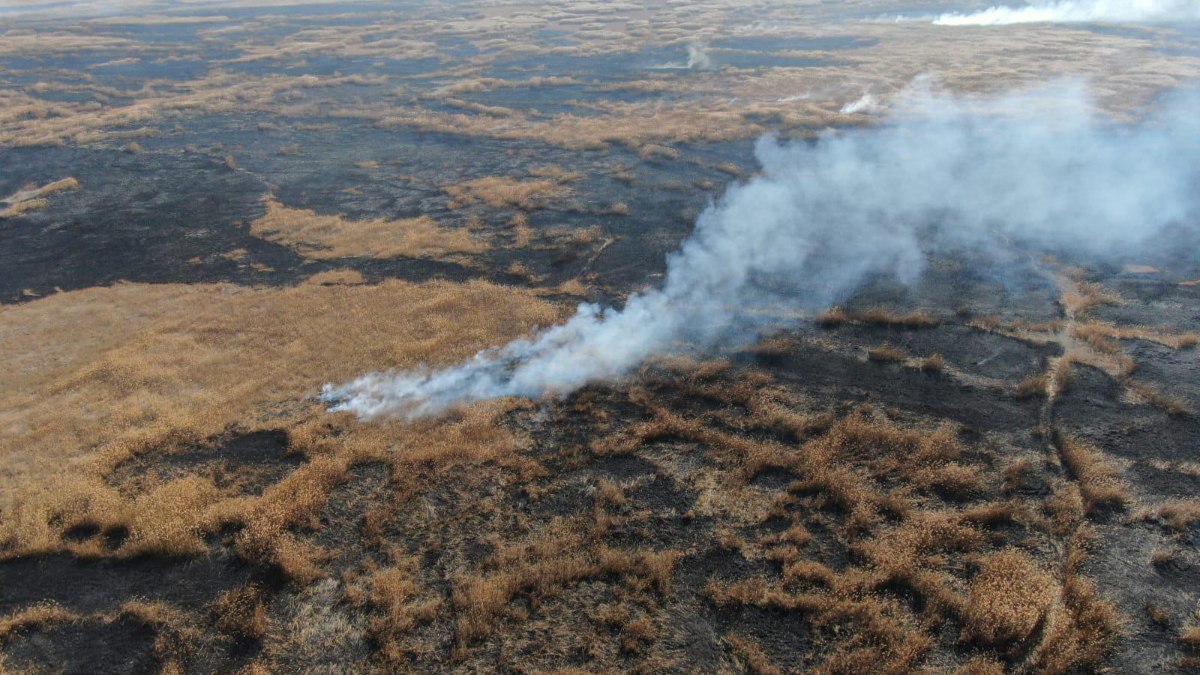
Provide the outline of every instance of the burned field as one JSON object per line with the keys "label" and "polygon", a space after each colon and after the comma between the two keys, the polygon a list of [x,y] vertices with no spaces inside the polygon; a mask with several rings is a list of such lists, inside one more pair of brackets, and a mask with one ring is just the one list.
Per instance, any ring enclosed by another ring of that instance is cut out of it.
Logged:
{"label": "burned field", "polygon": [[[1033,25],[992,32],[877,19],[880,14],[926,11],[886,1],[797,8],[794,3],[668,5],[387,3],[291,6],[218,1],[153,4],[149,15],[56,16],[56,4],[0,16],[0,493],[0,672],[947,672],[968,674],[1184,671],[1200,668],[1200,459],[1200,274],[1194,222],[1175,219],[1154,244],[1100,256],[1052,238],[937,239],[946,223],[920,224],[920,273],[866,265],[848,286],[839,267],[811,257],[806,278],[746,272],[772,299],[727,315],[742,329],[692,344],[677,330],[634,367],[613,367],[598,347],[632,349],[634,334],[579,349],[601,375],[537,394],[467,397],[430,415],[355,416],[321,390],[368,373],[459,373],[478,352],[579,322],[580,303],[607,305],[607,321],[671,284],[692,241],[712,236],[723,207],[780,161],[754,139],[777,131],[800,151],[886,124],[879,109],[930,71],[953,96],[981,96],[1063,75],[1089,78],[1107,123],[1124,124],[1200,71],[1188,31]],[[723,244],[745,242],[756,230],[732,229]]]}
{"label": "burned field", "polygon": [[[714,360],[671,359],[627,378],[545,403],[510,402],[428,423],[371,425],[328,414],[302,398],[257,421],[236,420],[212,437],[187,437],[183,425],[108,448],[108,465],[37,500],[39,529],[7,529],[3,606],[5,667],[85,670],[99,661],[118,671],[154,666],[196,671],[267,668],[726,670],[852,672],[866,670],[1067,671],[1146,661],[1183,667],[1190,657],[1197,473],[1187,455],[1198,429],[1186,383],[1194,334],[1178,328],[1114,341],[1132,372],[1113,377],[1100,356],[1057,339],[1102,321],[1091,314],[1051,318],[1054,327],[924,304],[919,312],[906,309],[920,292],[893,303],[832,313]],[[1197,301],[1191,287],[1139,279],[1184,321]],[[1043,312],[1036,293],[1020,293],[1007,306]],[[1120,310],[1138,302],[1122,295]],[[879,359],[880,344],[896,355]]]}

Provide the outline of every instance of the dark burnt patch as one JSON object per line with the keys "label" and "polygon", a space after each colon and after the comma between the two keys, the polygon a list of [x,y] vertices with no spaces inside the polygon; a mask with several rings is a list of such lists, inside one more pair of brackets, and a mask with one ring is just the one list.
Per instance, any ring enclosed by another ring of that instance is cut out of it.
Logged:
{"label": "dark burnt patch", "polygon": [[81,559],[63,554],[21,557],[0,562],[0,613],[6,613],[41,602],[52,601],[79,613],[113,611],[130,599],[161,600],[186,609],[200,609],[224,591],[246,584],[253,571],[228,553],[217,551],[204,557],[171,560],[147,557],[126,560],[108,559]]}
{"label": "dark burnt patch", "polygon": [[655,464],[637,455],[611,455],[597,458],[595,462],[595,469],[598,474],[605,475],[618,480],[627,480],[650,474],[658,472]]}
{"label": "dark burnt patch", "polygon": [[861,400],[919,415],[952,420],[981,432],[992,431],[1013,432],[1034,427],[1037,422],[1039,403],[1035,401],[1018,401],[993,389],[956,382],[947,378],[930,378],[916,369],[884,366],[848,354],[831,352],[798,340],[795,347],[781,359],[773,372],[779,380],[796,389],[820,395],[834,401]]}
{"label": "dark burnt patch", "polygon": [[362,564],[368,557],[374,543],[365,530],[378,525],[368,524],[369,512],[388,502],[389,467],[384,463],[372,462],[352,467],[345,481],[332,490],[318,518],[317,529],[313,537],[315,543],[331,555],[328,566],[331,571],[338,573],[345,569]]}
{"label": "dark burnt patch", "polygon": [[801,612],[774,608],[763,608],[746,605],[731,605],[708,609],[709,614],[722,632],[752,637],[761,649],[776,663],[792,664],[802,668],[814,666],[819,660],[820,654],[816,647],[813,633],[807,617]]}
{"label": "dark burnt patch", "polygon": [[36,671],[88,675],[154,672],[159,664],[154,649],[156,633],[150,626],[128,617],[120,617],[111,620],[89,619],[30,629],[21,632],[4,645],[4,654],[9,666]]}
{"label": "dark burnt patch", "polygon": [[289,451],[289,436],[284,430],[265,430],[242,434],[234,433],[211,439],[205,443],[165,452],[149,452],[138,455],[119,465],[107,478],[108,482],[127,493],[140,493],[156,485],[185,476],[196,475],[209,478],[220,489],[229,494],[244,495],[260,495],[265,488],[279,481],[304,462],[303,456]]}

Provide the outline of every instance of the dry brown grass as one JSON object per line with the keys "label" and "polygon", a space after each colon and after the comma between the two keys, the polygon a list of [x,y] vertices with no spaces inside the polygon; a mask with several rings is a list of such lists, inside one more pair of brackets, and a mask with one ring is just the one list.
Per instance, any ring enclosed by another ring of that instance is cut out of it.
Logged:
{"label": "dry brown grass", "polygon": [[732,633],[725,636],[725,640],[734,650],[743,663],[746,672],[756,675],[782,675],[782,670],[772,662],[770,658],[762,649],[753,638]]}
{"label": "dry brown grass", "polygon": [[911,329],[932,328],[940,325],[941,319],[928,310],[916,310],[908,312],[901,312],[882,306],[861,310],[850,311],[840,307],[834,307],[815,314],[814,321],[823,328],[833,328],[846,323],[855,323],[864,325]]}
{"label": "dry brown grass", "polygon": [[155,634],[154,651],[159,661],[167,665],[164,669],[169,670],[172,662],[180,663],[200,640],[203,630],[197,623],[192,615],[164,601],[134,599],[122,603],[119,609],[119,616],[138,622],[152,629]]}
{"label": "dry brown grass", "polygon": [[1152,601],[1148,600],[1143,607],[1148,618],[1156,625],[1165,629],[1171,629],[1173,622],[1170,613],[1160,607]]}
{"label": "dry brown grass", "polygon": [[410,558],[404,558],[395,566],[376,571],[370,578],[370,602],[384,613],[372,623],[371,628],[378,641],[385,642],[410,631],[414,626],[430,622],[437,614],[442,605],[442,599],[427,592],[416,579],[417,561]]}
{"label": "dry brown grass", "polygon": [[917,366],[919,370],[928,374],[935,374],[943,372],[946,366],[945,358],[938,354],[934,354],[924,359],[920,360]]}
{"label": "dry brown grass", "polygon": [[475,203],[481,202],[493,208],[515,207],[527,211],[542,209],[549,205],[550,201],[570,194],[571,190],[562,184],[559,179],[544,179],[520,180],[502,176],[490,176],[456,184],[444,186],[443,189],[451,199],[448,206],[454,209]]}
{"label": "dry brown grass", "polygon": [[1182,417],[1194,414],[1194,410],[1190,403],[1182,398],[1170,395],[1162,391],[1162,389],[1154,385],[1142,382],[1126,381],[1124,386],[1138,398],[1160,409],[1170,415],[1177,417]]}
{"label": "dry brown grass", "polygon": [[265,201],[266,214],[252,222],[250,231],[255,236],[289,246],[306,257],[323,260],[350,257],[389,258],[394,257],[443,258],[457,254],[477,254],[486,250],[486,245],[464,230],[446,230],[427,216],[398,220],[377,219],[358,221],[347,220],[337,215],[319,215],[312,211],[287,207],[268,197]]}
{"label": "dry brown grass", "polygon": [[1068,544],[1060,595],[1048,613],[1040,643],[1031,655],[1030,665],[1035,671],[1058,674],[1099,668],[1112,651],[1123,624],[1122,617],[1113,604],[1104,598],[1097,589],[1095,582],[1081,575],[1078,568],[1084,557],[1083,545],[1080,541],[1084,532],[1077,531]]}
{"label": "dry brown grass", "polygon": [[366,283],[366,279],[360,272],[350,269],[340,269],[336,270],[329,270],[318,273],[306,278],[305,283],[319,285],[358,285]]}
{"label": "dry brown grass", "polygon": [[556,520],[542,531],[524,541],[507,543],[494,555],[485,573],[464,575],[455,581],[452,600],[458,614],[455,631],[460,653],[472,643],[491,634],[510,604],[519,594],[529,597],[534,606],[558,594],[566,587],[585,579],[613,576],[642,580],[662,596],[668,592],[675,565],[681,554],[674,551],[627,551],[592,542],[568,521]]}
{"label": "dry brown grass", "polygon": [[1083,498],[1086,511],[1090,513],[1102,507],[1124,507],[1130,499],[1128,486],[1121,477],[1121,472],[1101,451],[1077,438],[1062,435],[1058,443],[1063,462],[1073,475],[1078,484]]}
{"label": "dry brown grass", "polygon": [[269,621],[265,595],[256,585],[249,585],[244,587],[233,589],[222,594],[213,602],[212,611],[217,628],[225,633],[239,636],[248,639],[259,639],[267,633]]}
{"label": "dry brown grass", "polygon": [[1120,296],[1099,284],[1073,280],[1061,291],[1060,300],[1065,312],[1072,318],[1081,318],[1094,308],[1109,305],[1119,305],[1124,302]]}
{"label": "dry brown grass", "polygon": [[1200,625],[1193,624],[1182,629],[1179,635],[1179,639],[1186,649],[1193,651],[1200,651]]}
{"label": "dry brown grass", "polygon": [[1047,395],[1049,380],[1049,375],[1045,372],[1041,372],[1030,376],[1021,381],[1014,389],[1014,396],[1019,399],[1025,399]]}
{"label": "dry brown grass", "polygon": [[35,198],[21,201],[0,210],[0,218],[12,218],[32,211],[39,210],[46,207],[50,202],[45,199]]}
{"label": "dry brown grass", "polygon": [[132,527],[125,551],[187,552],[198,548],[197,532],[222,521],[246,519],[244,550],[281,562],[307,557],[280,533],[319,505],[322,491],[337,480],[354,454],[394,448],[390,460],[399,464],[439,456],[450,463],[503,453],[515,443],[510,433],[495,427],[494,420],[511,404],[496,401],[445,420],[408,426],[342,424],[335,444],[325,430],[301,445],[309,455],[338,455],[305,466],[285,482],[254,500],[214,499],[214,487],[194,478],[166,484],[131,501],[104,482],[102,477],[127,458],[146,452],[161,452],[216,436],[236,424],[244,427],[275,416],[281,405],[292,417],[309,415],[312,409],[303,402],[322,384],[372,369],[454,361],[556,320],[561,312],[528,293],[478,282],[464,284],[387,282],[377,286],[299,286],[291,289],[257,290],[218,286],[124,285],[58,294],[22,305],[0,308],[0,350],[8,367],[0,377],[0,442],[5,458],[0,475],[0,544],[6,554],[87,547],[61,539],[62,531],[80,523]]}
{"label": "dry brown grass", "polygon": [[1176,461],[1168,461],[1153,459],[1148,462],[1153,468],[1162,471],[1166,471],[1178,473],[1188,476],[1195,477],[1200,477],[1200,462]]}
{"label": "dry brown grass", "polygon": [[43,603],[19,610],[0,618],[0,646],[16,633],[33,628],[43,628],[53,624],[73,621],[79,618],[79,615],[55,603]]}
{"label": "dry brown grass", "polygon": [[[760,428],[753,418],[712,414],[714,425],[649,404],[654,419],[632,425],[624,438],[595,445],[600,451],[639,452],[640,444],[664,437],[671,444],[692,443],[729,474],[716,484],[728,492],[765,467],[780,467],[797,477],[769,510],[748,517],[790,517],[793,512],[835,514],[835,527],[823,518],[823,538],[832,534],[848,546],[851,563],[839,571],[809,557],[814,536],[801,523],[749,543],[730,527],[715,531],[716,545],[750,559],[768,559],[782,567],[782,577],[754,576],[734,581],[712,576],[702,594],[716,605],[748,605],[793,614],[817,631],[831,625],[840,626],[813,672],[866,672],[888,663],[904,673],[918,668],[933,647],[932,628],[951,617],[963,627],[964,638],[987,650],[1014,648],[1036,656],[1049,670],[1099,663],[1110,648],[1117,629],[1117,614],[1077,572],[1083,544],[1069,545],[1068,573],[1061,582],[1049,570],[1058,568],[1058,560],[1036,560],[1022,549],[993,549],[997,536],[990,528],[1015,522],[1058,538],[1079,530],[1084,514],[1083,499],[1075,483],[1068,484],[1059,522],[1044,518],[1021,499],[950,508],[944,500],[978,499],[996,491],[987,466],[971,456],[953,426],[925,428],[901,424],[866,406],[822,427],[795,452],[746,434]],[[1101,502],[1108,477],[1096,458],[1088,457],[1089,495]],[[708,400],[738,401],[737,392],[697,380],[693,387]],[[696,511],[728,518],[737,514],[729,505],[713,511],[703,491]],[[977,559],[981,572],[966,579],[958,560]],[[995,672],[996,662],[981,657],[972,672]],[[897,592],[913,603],[896,602]]]}
{"label": "dry brown grass", "polygon": [[1004,666],[998,662],[987,657],[981,656],[977,656],[972,658],[955,671],[955,675],[1004,675],[1005,671]]}
{"label": "dry brown grass", "polygon": [[31,187],[25,188],[4,199],[0,200],[0,204],[5,206],[0,212],[0,219],[11,218],[28,212],[46,207],[49,203],[48,196],[62,191],[78,189],[80,185],[79,181],[71,176],[39,187]]}
{"label": "dry brown grass", "polygon": [[884,307],[874,307],[865,310],[849,313],[852,320],[865,324],[871,325],[906,328],[931,328],[940,325],[941,321],[937,316],[927,310],[916,310],[908,312],[900,312]]}
{"label": "dry brown grass", "polygon": [[867,355],[869,360],[884,363],[894,363],[903,362],[906,358],[905,352],[889,344],[885,344],[868,349]]}
{"label": "dry brown grass", "polygon": [[1170,499],[1150,508],[1144,510],[1139,514],[1143,520],[1155,519],[1168,529],[1176,533],[1186,533],[1192,525],[1200,521],[1200,501],[1187,499]]}
{"label": "dry brown grass", "polygon": [[1054,579],[1024,551],[1010,548],[983,557],[980,561],[980,570],[972,582],[966,609],[966,631],[968,636],[987,645],[1003,645],[1027,640],[1043,619],[1055,597],[1057,585]]}

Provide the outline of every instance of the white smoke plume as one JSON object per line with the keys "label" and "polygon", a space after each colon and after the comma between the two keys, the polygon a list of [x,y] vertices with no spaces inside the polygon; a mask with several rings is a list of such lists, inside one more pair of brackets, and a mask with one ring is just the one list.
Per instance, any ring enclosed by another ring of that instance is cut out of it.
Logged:
{"label": "white smoke plume", "polygon": [[844,114],[853,114],[860,113],[873,114],[881,111],[882,107],[878,99],[870,93],[864,93],[861,97],[844,105],[839,111]]}
{"label": "white smoke plume", "polygon": [[536,397],[568,393],[591,382],[619,377],[655,355],[668,353],[682,345],[707,348],[754,336],[763,310],[782,303],[792,310],[814,311],[846,298],[873,275],[892,275],[906,282],[919,276],[929,247],[968,246],[977,251],[999,250],[1021,241],[1041,247],[1065,246],[1098,253],[1145,242],[1172,225],[1196,223],[1200,173],[1200,131],[1188,105],[1169,105],[1153,118],[1133,126],[1115,127],[1096,117],[1081,86],[1060,83],[1052,89],[983,102],[917,93],[894,105],[891,119],[881,127],[828,134],[813,142],[760,139],[755,149],[762,173],[731,188],[699,217],[692,235],[668,259],[663,285],[631,296],[622,310],[584,303],[567,323],[480,354],[448,369],[368,374],[343,386],[326,385],[321,396],[336,409],[368,417],[386,415],[412,419],[437,414],[457,404],[502,396]]}
{"label": "white smoke plume", "polygon": [[1120,23],[1124,22],[1157,23],[1180,21],[1200,21],[1200,0],[1058,0],[1035,2],[1021,7],[997,6],[974,13],[951,13],[943,14],[934,20],[933,24],[949,26],[984,26],[1029,23]]}
{"label": "white smoke plume", "polygon": [[686,69],[692,69],[707,70],[713,68],[713,62],[704,45],[695,43],[687,44],[688,58]]}

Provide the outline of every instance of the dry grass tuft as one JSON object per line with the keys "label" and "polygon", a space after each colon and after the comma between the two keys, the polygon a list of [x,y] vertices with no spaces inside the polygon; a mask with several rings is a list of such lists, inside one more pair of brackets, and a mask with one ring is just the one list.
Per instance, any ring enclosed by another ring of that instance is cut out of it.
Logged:
{"label": "dry grass tuft", "polygon": [[1158,387],[1147,383],[1141,382],[1126,381],[1125,385],[1135,396],[1172,416],[1183,417],[1194,414],[1194,410],[1188,401],[1165,393]]}
{"label": "dry grass tuft", "polygon": [[219,490],[211,481],[197,476],[188,476],[161,486],[133,500],[129,522],[130,537],[121,551],[128,555],[154,554],[173,557],[182,557],[200,554],[208,550],[203,538],[206,510],[220,499]]}
{"label": "dry grass tuft", "polygon": [[1004,675],[1005,670],[1002,664],[987,657],[981,656],[977,656],[972,658],[955,671],[955,675]]}
{"label": "dry grass tuft", "polygon": [[918,368],[923,372],[929,374],[936,374],[944,371],[946,363],[944,358],[939,354],[934,354],[918,362]]}
{"label": "dry grass tuft", "polygon": [[366,283],[366,279],[360,272],[350,269],[339,269],[337,270],[328,270],[312,275],[305,280],[305,283],[319,285],[358,285]]}
{"label": "dry grass tuft", "polygon": [[31,187],[23,189],[4,199],[0,200],[0,204],[5,206],[0,212],[0,219],[15,217],[24,213],[46,207],[50,203],[46,197],[55,193],[79,188],[80,182],[71,176],[39,187]]}
{"label": "dry grass tuft", "polygon": [[1053,578],[1026,553],[1018,549],[1011,548],[982,557],[980,563],[980,570],[972,582],[966,609],[966,633],[970,638],[990,646],[1006,645],[1027,639],[1042,620],[1054,599],[1057,585]]}
{"label": "dry grass tuft", "polygon": [[1200,477],[1200,462],[1176,461],[1168,461],[1153,459],[1147,463],[1157,470],[1179,473],[1191,477]]}
{"label": "dry grass tuft", "polygon": [[814,317],[814,321],[823,328],[833,328],[838,327],[850,321],[850,316],[846,311],[839,307],[834,307],[827,310],[820,312]]}
{"label": "dry grass tuft", "polygon": [[371,629],[377,640],[386,643],[408,632],[418,625],[428,623],[435,618],[442,605],[442,599],[426,592],[416,578],[418,563],[415,559],[405,558],[396,566],[376,571],[370,578],[370,603],[383,611],[383,615],[371,622]]}
{"label": "dry grass tuft", "polygon": [[311,211],[286,207],[270,197],[265,202],[267,213],[251,224],[251,233],[255,236],[292,247],[305,257],[322,260],[350,257],[388,258],[401,256],[416,258],[443,258],[456,254],[477,254],[486,250],[486,245],[465,231],[444,229],[427,216],[398,220],[375,219],[360,221],[346,220],[339,216],[320,215]]}
{"label": "dry grass tuft", "polygon": [[1091,310],[1097,307],[1109,305],[1119,305],[1123,303],[1123,298],[1099,284],[1080,281],[1073,281],[1068,283],[1060,295],[1060,301],[1065,311],[1069,317],[1080,318],[1084,316]]}
{"label": "dry grass tuft", "polygon": [[481,202],[493,208],[515,207],[527,211],[545,208],[552,199],[560,198],[570,194],[571,190],[562,184],[559,179],[545,179],[521,180],[500,176],[491,176],[457,184],[444,186],[443,191],[450,196],[449,208],[455,209],[475,203]]}
{"label": "dry grass tuft", "polygon": [[265,595],[261,589],[254,585],[249,585],[244,587],[233,589],[222,594],[213,602],[212,611],[217,628],[223,632],[246,639],[258,639],[267,633],[269,626],[268,614]]}
{"label": "dry grass tuft", "polygon": [[896,363],[903,362],[906,358],[906,354],[901,350],[889,344],[882,345],[868,349],[868,359],[872,361],[886,363]]}
{"label": "dry grass tuft", "polygon": [[725,640],[735,652],[743,664],[745,671],[754,675],[782,675],[782,670],[772,662],[770,658],[762,649],[753,638],[732,633],[725,636]]}
{"label": "dry grass tuft", "polygon": [[1147,600],[1143,607],[1148,618],[1156,625],[1165,629],[1171,629],[1173,622],[1170,613],[1157,605],[1153,601]]}
{"label": "dry grass tuft", "polygon": [[1139,514],[1143,520],[1155,519],[1162,523],[1165,527],[1177,533],[1186,533],[1192,525],[1200,521],[1200,501],[1188,499],[1170,499],[1152,508],[1144,510]]}
{"label": "dry grass tuft", "polygon": [[1048,395],[1048,388],[1050,380],[1049,374],[1045,372],[1041,372],[1030,376],[1018,383],[1014,390],[1014,396],[1019,399],[1026,399],[1036,397],[1043,397]]}
{"label": "dry grass tuft", "polygon": [[1119,469],[1099,450],[1076,438],[1064,435],[1057,440],[1064,464],[1071,472],[1078,483],[1086,512],[1091,513],[1102,507],[1124,507],[1129,501],[1129,488],[1122,478]]}
{"label": "dry grass tuft", "polygon": [[1035,672],[1058,673],[1077,672],[1098,668],[1111,653],[1122,624],[1121,616],[1114,606],[1100,595],[1093,581],[1079,575],[1075,567],[1077,562],[1069,559],[1060,597],[1047,616],[1041,642],[1033,654],[1032,667]]}
{"label": "dry grass tuft", "polygon": [[4,643],[9,637],[24,630],[35,628],[43,628],[53,624],[73,621],[79,618],[78,614],[62,607],[55,603],[43,603],[19,610],[7,616],[0,618],[0,646]]}
{"label": "dry grass tuft", "polygon": [[628,551],[593,544],[567,521],[555,520],[549,527],[521,542],[504,545],[489,563],[490,572],[463,575],[453,582],[452,604],[458,613],[455,630],[460,653],[472,643],[491,634],[513,600],[519,595],[528,596],[535,607],[543,600],[582,580],[611,576],[624,577],[630,582],[642,582],[662,596],[668,593],[675,565],[682,553],[674,551]]}
{"label": "dry grass tuft", "polygon": [[834,328],[847,323],[856,323],[864,325],[910,329],[932,328],[941,324],[940,318],[926,310],[916,310],[909,312],[900,312],[880,306],[867,309],[852,311],[839,307],[830,308],[815,315],[814,320],[822,328]]}
{"label": "dry grass tuft", "polygon": [[920,328],[931,328],[940,325],[941,321],[937,316],[926,310],[917,310],[903,313],[883,307],[876,307],[854,313],[850,316],[856,321],[868,325],[872,325],[913,329]]}
{"label": "dry grass tuft", "polygon": [[1200,626],[1196,625],[1191,625],[1181,630],[1178,638],[1185,648],[1191,651],[1200,651]]}

